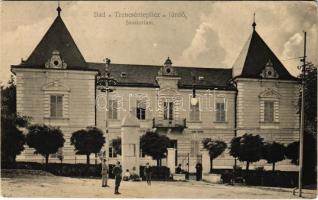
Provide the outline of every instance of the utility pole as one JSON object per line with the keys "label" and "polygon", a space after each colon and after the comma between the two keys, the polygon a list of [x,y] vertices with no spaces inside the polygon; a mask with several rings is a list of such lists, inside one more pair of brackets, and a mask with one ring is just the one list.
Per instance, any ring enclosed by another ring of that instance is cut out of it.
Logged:
{"label": "utility pole", "polygon": [[299,178],[298,182],[299,192],[299,197],[303,196],[302,195],[302,177],[303,159],[303,155],[304,137],[304,94],[304,89],[306,70],[306,32],[304,32],[304,55],[302,59],[301,60],[303,63],[301,67],[301,111],[300,130],[299,135],[300,139],[299,152]]}

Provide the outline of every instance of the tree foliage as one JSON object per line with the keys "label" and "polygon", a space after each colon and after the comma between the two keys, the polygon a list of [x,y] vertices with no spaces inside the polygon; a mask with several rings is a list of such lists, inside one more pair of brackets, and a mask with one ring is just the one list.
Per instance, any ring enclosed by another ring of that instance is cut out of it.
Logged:
{"label": "tree foliage", "polygon": [[287,145],[285,154],[287,158],[291,160],[291,163],[298,165],[299,163],[299,141],[295,141],[297,142],[293,142]]}
{"label": "tree foliage", "polygon": [[[304,108],[305,116],[304,114],[305,124],[305,129],[306,129],[308,133],[313,133],[315,136],[317,132],[317,67],[310,63],[309,63],[306,68],[306,74],[304,78],[304,99],[305,105],[304,103]],[[300,98],[299,105],[301,104],[301,100]],[[301,74],[299,78],[303,78]]]}
{"label": "tree foliage", "polygon": [[218,140],[213,140],[210,138],[206,138],[202,140],[203,147],[207,150],[208,150],[210,158],[210,173],[212,173],[213,167],[213,160],[219,156],[223,153],[227,146],[227,145],[224,141]]}
{"label": "tree foliage", "polygon": [[64,145],[65,140],[62,132],[59,127],[55,127],[44,125],[35,124],[28,127],[29,131],[26,137],[26,141],[28,146],[35,149],[35,154],[40,154],[45,157],[46,162],[46,166],[48,163],[50,153],[51,154],[57,153],[59,149],[63,147]]}
{"label": "tree foliage", "polygon": [[[304,79],[304,140],[303,163],[303,167],[304,181],[308,184],[316,184],[317,180],[317,121],[317,67],[310,63],[306,67],[306,71]],[[299,100],[299,106],[301,103]]]}
{"label": "tree foliage", "polygon": [[103,132],[99,129],[95,127],[88,127],[85,129],[83,129],[73,132],[72,135],[70,139],[71,145],[74,145],[76,153],[82,155],[86,155],[87,159],[87,164],[91,163],[89,158],[90,154],[95,153],[95,154],[99,153],[101,149],[105,143],[105,137],[103,136]]}
{"label": "tree foliage", "polygon": [[160,166],[160,163],[161,159],[166,157],[167,148],[169,147],[170,143],[170,142],[169,138],[163,135],[159,135],[158,133],[149,131],[141,137],[140,144],[143,153],[150,156],[154,159],[157,160],[157,166]]}
{"label": "tree foliage", "polygon": [[273,141],[275,142],[269,143],[265,143],[263,149],[263,153],[262,158],[265,159],[268,163],[272,163],[272,170],[274,173],[275,169],[275,163],[281,161],[285,159],[285,147],[283,144]]}
{"label": "tree foliage", "polygon": [[10,164],[14,162],[17,155],[19,155],[24,149],[25,140],[25,136],[23,133],[23,129],[29,125],[30,118],[25,116],[21,116],[17,114],[16,109],[16,86],[14,81],[14,77],[12,76],[6,87],[1,86],[1,160],[2,164]]}
{"label": "tree foliage", "polygon": [[245,161],[247,162],[246,166],[246,170],[250,169],[249,168],[250,163],[259,161],[262,157],[263,143],[263,137],[262,139],[259,135],[245,134],[242,136],[236,137],[231,140],[230,153],[233,157],[237,158],[241,161]]}

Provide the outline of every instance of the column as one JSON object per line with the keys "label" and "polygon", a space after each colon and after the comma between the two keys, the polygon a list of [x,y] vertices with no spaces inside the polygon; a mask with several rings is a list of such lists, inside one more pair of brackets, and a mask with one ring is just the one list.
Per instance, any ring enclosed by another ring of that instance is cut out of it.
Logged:
{"label": "column", "polygon": [[200,151],[202,152],[202,163],[203,173],[209,173],[210,171],[210,158],[208,150],[204,150]]}
{"label": "column", "polygon": [[172,174],[175,174],[175,170],[176,162],[175,164],[176,153],[176,149],[174,148],[167,148],[167,166],[170,170],[171,175]]}
{"label": "column", "polygon": [[135,116],[130,113],[128,113],[124,118],[121,125],[121,131],[122,153],[122,164],[123,172],[124,172],[128,169],[131,173],[134,166],[137,170],[135,171],[139,176],[140,174],[140,166],[139,162],[140,146],[139,148],[140,143],[139,132],[140,126],[139,122]]}

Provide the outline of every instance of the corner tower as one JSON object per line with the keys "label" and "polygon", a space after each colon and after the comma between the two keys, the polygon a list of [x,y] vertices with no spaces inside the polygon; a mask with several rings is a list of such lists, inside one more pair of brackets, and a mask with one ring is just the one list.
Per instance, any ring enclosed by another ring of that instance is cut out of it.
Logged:
{"label": "corner tower", "polygon": [[[59,152],[63,152],[65,162],[73,162],[76,160],[85,162],[85,156],[76,156],[73,148],[70,144],[70,137],[73,132],[87,127],[95,125],[95,78],[97,71],[88,69],[87,64],[61,17],[62,8],[57,7],[57,16],[52,24],[26,61],[22,61],[19,65],[12,65],[11,70],[16,75],[17,93],[17,112],[23,115],[31,117],[34,124],[45,124],[60,127],[63,132],[65,140],[64,148]],[[33,154],[34,150],[27,147],[24,152],[18,158],[18,160],[41,161],[42,157]],[[53,155],[52,159],[49,159],[53,162],[59,160]]]}
{"label": "corner tower", "polygon": [[[252,25],[252,33],[235,62],[233,66],[233,79],[237,86],[236,109],[237,136],[247,133],[257,134],[264,138],[265,141],[275,141],[287,144],[298,139],[299,125],[299,115],[297,114],[298,106],[298,83],[296,78],[291,75],[257,32],[255,20]],[[284,161],[280,167],[290,167],[289,163]]]}

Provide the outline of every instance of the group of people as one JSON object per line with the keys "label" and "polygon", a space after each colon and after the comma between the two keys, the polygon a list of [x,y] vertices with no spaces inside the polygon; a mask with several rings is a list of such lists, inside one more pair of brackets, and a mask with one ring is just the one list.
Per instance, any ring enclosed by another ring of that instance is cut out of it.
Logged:
{"label": "group of people", "polygon": [[[122,178],[122,168],[119,161],[117,161],[115,166],[112,171],[115,177],[115,190],[114,194],[118,195],[119,193],[119,188]],[[102,177],[102,187],[109,187],[107,183],[108,181],[108,165],[106,163],[106,159],[103,159],[102,165],[102,169],[101,173]]]}
{"label": "group of people", "polygon": [[[137,180],[137,177],[139,180],[139,176],[136,173],[130,174],[128,168],[124,174],[124,177],[122,177],[122,166],[121,166],[119,161],[117,161],[116,164],[113,169],[112,172],[115,178],[115,190],[114,194],[118,195],[119,194],[119,187],[122,179],[126,181],[131,180]],[[106,163],[106,159],[103,159],[102,166],[101,174],[102,176],[102,187],[109,187],[107,183],[108,183],[108,170],[109,172],[108,166]],[[151,171],[149,163],[147,163],[144,169],[144,175],[146,179],[148,185],[151,185]]]}
{"label": "group of people", "polygon": [[[202,165],[200,162],[198,162],[195,167],[196,169],[196,180],[198,181],[202,180],[202,168],[203,170]],[[176,174],[179,174],[186,173],[183,169],[182,171],[181,165],[180,163],[176,169]]]}

